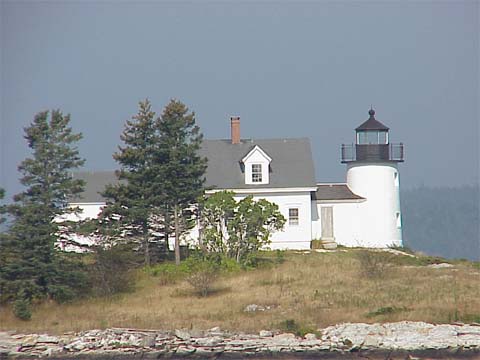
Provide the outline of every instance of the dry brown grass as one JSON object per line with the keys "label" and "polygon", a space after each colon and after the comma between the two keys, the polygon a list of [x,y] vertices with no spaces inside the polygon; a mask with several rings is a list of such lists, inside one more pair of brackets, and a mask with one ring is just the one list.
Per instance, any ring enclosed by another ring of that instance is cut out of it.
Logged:
{"label": "dry brown grass", "polygon": [[[287,253],[285,262],[271,267],[222,276],[215,286],[215,291],[207,297],[197,297],[185,281],[180,281],[176,284],[162,285],[159,278],[140,272],[136,292],[107,299],[91,299],[63,305],[46,303],[36,306],[31,322],[23,322],[14,318],[9,308],[0,308],[0,330],[16,330],[20,332],[41,332],[58,333],[96,328],[117,327],[151,328],[156,329],[191,328],[203,329],[219,326],[224,329],[252,332],[270,328],[277,328],[279,323],[287,319],[293,319],[297,323],[313,329],[343,322],[381,322],[407,320],[446,323],[458,320],[480,321],[480,278],[478,266],[474,267],[469,263],[457,263],[454,268],[434,269],[423,266],[407,266],[396,263],[382,276],[368,279],[363,273],[357,256],[353,250],[346,252],[324,253]],[[272,305],[272,310],[252,314],[242,311],[247,304]]]}

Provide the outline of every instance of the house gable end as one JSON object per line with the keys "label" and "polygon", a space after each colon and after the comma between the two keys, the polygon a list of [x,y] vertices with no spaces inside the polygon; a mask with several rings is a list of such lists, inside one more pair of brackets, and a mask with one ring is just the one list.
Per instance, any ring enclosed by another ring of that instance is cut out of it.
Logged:
{"label": "house gable end", "polygon": [[267,162],[269,163],[273,160],[272,159],[264,150],[262,150],[260,146],[256,145],[243,157],[242,161],[245,165],[248,162],[256,161],[260,160],[260,156],[261,157]]}

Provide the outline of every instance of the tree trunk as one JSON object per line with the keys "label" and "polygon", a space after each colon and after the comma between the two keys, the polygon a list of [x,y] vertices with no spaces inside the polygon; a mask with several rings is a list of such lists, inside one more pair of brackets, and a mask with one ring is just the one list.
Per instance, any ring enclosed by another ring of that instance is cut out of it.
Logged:
{"label": "tree trunk", "polygon": [[199,204],[197,208],[197,220],[199,231],[199,235],[198,239],[199,243],[199,248],[203,250],[205,250],[204,246],[203,237],[203,228],[204,226],[202,212],[202,206]]}
{"label": "tree trunk", "polygon": [[175,261],[176,265],[180,265],[180,241],[179,236],[180,238],[179,224],[179,220],[178,207],[176,204],[174,207],[174,216],[175,236]]}
{"label": "tree trunk", "polygon": [[164,217],[164,234],[165,240],[164,238],[165,244],[165,251],[166,259],[169,259],[169,244],[170,226],[170,222],[168,204],[165,208]]}
{"label": "tree trunk", "polygon": [[151,262],[150,261],[149,240],[148,225],[145,223],[144,222],[143,226],[144,254],[144,258],[145,266],[150,266]]}

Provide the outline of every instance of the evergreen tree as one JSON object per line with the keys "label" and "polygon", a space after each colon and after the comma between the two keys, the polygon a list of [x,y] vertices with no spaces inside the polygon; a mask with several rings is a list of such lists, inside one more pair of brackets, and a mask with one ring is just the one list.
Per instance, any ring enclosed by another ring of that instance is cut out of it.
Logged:
{"label": "evergreen tree", "polygon": [[100,220],[109,236],[118,240],[127,233],[131,237],[140,238],[144,252],[145,265],[150,265],[150,242],[157,239],[156,234],[162,233],[168,251],[168,236],[173,222],[176,242],[175,247],[176,261],[179,262],[179,237],[188,228],[187,224],[193,216],[191,206],[202,192],[203,177],[206,167],[206,160],[200,158],[197,154],[203,139],[192,113],[188,114],[188,108],[179,101],[173,100],[167,105],[161,117],[156,119],[149,100],[139,102],[139,112],[127,123],[121,138],[124,144],[113,157],[122,166],[117,175],[120,181],[118,185],[107,186],[104,194],[109,200]]}
{"label": "evergreen tree", "polygon": [[119,184],[107,186],[104,195],[108,200],[108,205],[101,214],[104,227],[111,237],[118,238],[127,233],[129,237],[140,238],[144,254],[144,261],[146,265],[150,265],[150,241],[155,238],[153,229],[159,217],[161,202],[161,197],[158,192],[158,179],[154,165],[159,155],[158,146],[158,132],[156,127],[155,114],[151,109],[151,105],[148,99],[139,103],[139,112],[126,122],[125,129],[120,137],[125,146],[120,146],[118,151],[112,156],[120,164],[121,168],[117,173]]}
{"label": "evergreen tree", "polygon": [[[0,224],[2,224],[5,220],[3,216],[3,215],[6,211],[6,206],[4,205],[0,205]],[[0,200],[2,200],[4,198],[5,194],[5,190],[2,188],[0,188]],[[0,241],[1,243],[1,238]]]}
{"label": "evergreen tree", "polygon": [[196,203],[203,191],[204,177],[207,165],[207,158],[201,158],[198,154],[203,137],[199,128],[195,123],[195,114],[189,112],[188,108],[178,100],[171,100],[164,110],[161,117],[158,121],[160,155],[157,161],[155,170],[159,177],[161,186],[159,192],[173,217],[175,233],[175,263],[180,264],[180,238],[182,234],[188,227],[188,222],[193,218],[192,205]]}
{"label": "evergreen tree", "polygon": [[48,111],[38,113],[29,127],[25,128],[25,137],[32,152],[32,157],[24,160],[18,168],[22,175],[20,181],[26,190],[14,196],[14,204],[8,206],[8,211],[14,220],[5,238],[1,243],[2,263],[0,267],[0,289],[3,300],[31,300],[37,298],[49,297],[60,301],[69,299],[77,294],[85,280],[83,274],[78,269],[78,263],[71,260],[71,256],[56,251],[55,246],[60,224],[57,220],[64,214],[76,210],[67,208],[67,201],[83,191],[83,182],[71,178],[71,170],[82,166],[84,162],[80,157],[75,143],[82,138],[81,134],[75,134],[69,126],[71,116],[62,114],[58,109],[51,113],[50,120]]}

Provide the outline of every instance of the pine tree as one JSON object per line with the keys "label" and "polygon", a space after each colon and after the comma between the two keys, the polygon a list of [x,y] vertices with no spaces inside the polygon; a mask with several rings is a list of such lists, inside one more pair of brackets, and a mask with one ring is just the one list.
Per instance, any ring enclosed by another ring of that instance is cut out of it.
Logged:
{"label": "pine tree", "polygon": [[[6,211],[6,206],[4,205],[0,205],[0,224],[2,224],[5,220],[3,216],[3,215]],[[5,190],[2,188],[0,188],[0,200],[2,200],[4,198],[5,194]],[[1,243],[1,238],[0,241]]]}
{"label": "pine tree", "polygon": [[175,247],[176,261],[179,262],[179,239],[183,231],[187,228],[186,224],[193,216],[191,206],[201,194],[204,180],[203,176],[206,168],[206,160],[200,158],[197,154],[203,139],[192,113],[188,114],[188,108],[179,101],[173,100],[167,105],[161,117],[156,119],[149,100],[139,102],[139,111],[126,126],[121,138],[124,144],[113,157],[122,167],[117,173],[120,183],[106,188],[104,195],[109,201],[102,214],[104,227],[111,237],[119,237],[127,232],[131,236],[140,238],[144,252],[144,263],[150,265],[150,242],[155,238],[154,233],[162,232],[168,251],[168,236],[173,222],[176,242]]}
{"label": "pine tree", "polygon": [[24,191],[14,196],[14,204],[8,206],[8,211],[13,219],[12,225],[1,244],[2,262],[0,269],[0,290],[2,294],[2,300],[31,300],[37,298],[49,297],[59,301],[71,299],[80,291],[85,279],[82,272],[78,271],[78,263],[72,261],[69,255],[58,252],[55,247],[60,224],[56,221],[61,215],[76,210],[67,208],[67,201],[83,191],[83,182],[71,178],[71,170],[82,166],[84,161],[79,155],[76,142],[82,138],[81,134],[75,134],[69,126],[70,116],[64,115],[58,110],[53,110],[49,119],[49,111],[38,113],[29,127],[25,128],[25,137],[32,152],[32,157],[25,159],[18,168],[22,175],[20,181],[25,187]]}
{"label": "pine tree", "polygon": [[[129,236],[135,238],[139,237],[143,248],[145,265],[150,265],[150,243],[153,238],[152,228],[155,224],[154,218],[159,218],[160,198],[158,194],[158,177],[154,170],[154,164],[158,156],[158,133],[156,128],[155,113],[151,109],[151,105],[148,99],[139,103],[139,111],[131,120],[127,120],[126,125],[121,137],[124,144],[112,157],[120,164],[121,168],[117,173],[119,184],[107,186],[104,195],[108,200],[107,205],[102,214],[106,227],[114,237],[119,237],[121,233],[128,232]],[[111,232],[116,228],[118,232]]]}
{"label": "pine tree", "polygon": [[196,203],[199,197],[203,193],[204,175],[206,170],[207,158],[201,158],[198,154],[203,137],[199,128],[195,123],[195,114],[189,112],[188,108],[178,100],[171,100],[164,110],[160,119],[158,119],[160,156],[156,165],[156,171],[160,179],[162,200],[167,205],[173,215],[175,234],[175,263],[180,264],[180,237],[187,227],[186,225],[193,216],[191,209],[192,205]]}

